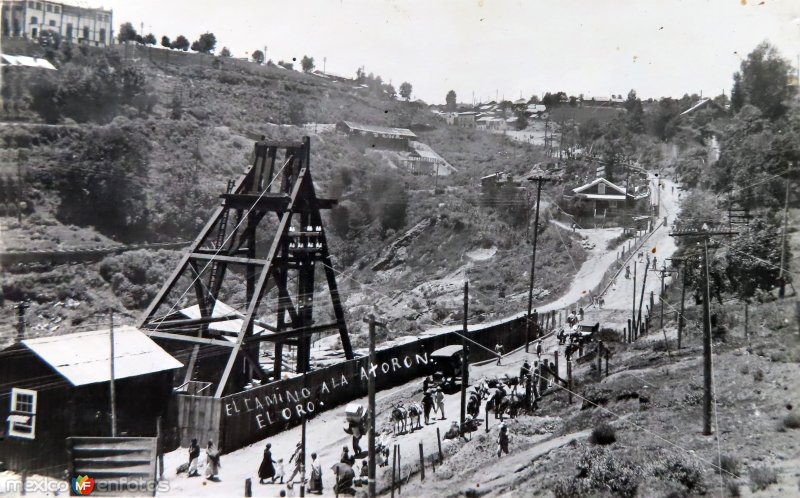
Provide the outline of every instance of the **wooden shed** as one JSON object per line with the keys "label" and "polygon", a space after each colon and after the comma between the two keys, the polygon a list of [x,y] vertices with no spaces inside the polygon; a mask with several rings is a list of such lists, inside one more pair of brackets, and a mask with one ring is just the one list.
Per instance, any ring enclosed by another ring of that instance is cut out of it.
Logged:
{"label": "wooden shed", "polygon": [[[24,340],[0,352],[0,458],[10,469],[63,477],[68,461],[66,438],[70,436],[109,436],[111,431],[110,410],[110,381],[111,373],[110,330],[97,330],[64,335]],[[125,326],[114,329],[114,358],[117,430],[119,436],[156,436],[156,418],[166,416],[172,389],[173,371],[183,365],[135,327]]]}

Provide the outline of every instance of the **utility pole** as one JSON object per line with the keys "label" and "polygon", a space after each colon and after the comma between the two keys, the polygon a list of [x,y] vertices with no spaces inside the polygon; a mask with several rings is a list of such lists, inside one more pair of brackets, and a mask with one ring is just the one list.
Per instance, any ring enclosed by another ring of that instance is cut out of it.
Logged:
{"label": "utility pole", "polygon": [[[368,399],[369,421],[368,446],[368,493],[370,498],[376,497],[376,465],[375,442],[375,416],[376,410],[375,393],[376,389],[374,376],[370,375],[368,378]],[[376,323],[374,315],[370,314],[368,319],[363,320],[369,324],[369,361],[372,366],[375,362],[375,334],[376,324],[385,327],[385,323]]]}
{"label": "utility pole", "polygon": [[114,323],[114,314],[113,310],[109,310],[110,329],[109,333],[110,337],[110,403],[111,425],[111,437],[117,437],[116,409],[115,374],[115,356]]}
{"label": "utility pole", "polygon": [[638,315],[637,322],[637,326],[641,328],[642,318],[643,300],[645,292],[646,284],[647,274],[649,267],[650,262],[648,261],[646,265],[642,281],[641,295],[639,303]]}
{"label": "utility pole", "polygon": [[22,301],[16,306],[18,315],[17,332],[17,342],[21,342],[25,337],[26,326],[25,319],[25,312],[29,306],[29,305],[26,301]]}
{"label": "utility pole", "polygon": [[468,367],[469,369],[468,356],[467,336],[468,330],[468,307],[469,285],[468,280],[464,284],[464,308],[462,340],[462,354],[461,371],[462,375],[461,382],[460,430],[463,435],[466,413],[466,390],[468,382]]}
{"label": "utility pole", "polygon": [[681,301],[680,309],[678,319],[678,327],[677,350],[681,349],[683,328],[685,323],[684,317],[685,307],[685,302],[686,284],[688,264],[688,259],[684,257],[685,258],[672,257],[670,261],[684,264],[683,271]]}
{"label": "utility pole", "polygon": [[534,283],[536,253],[538,236],[539,209],[542,184],[551,179],[540,176],[530,177],[529,181],[537,181],[537,190],[535,214],[535,218],[533,230],[533,236],[532,257],[529,288],[528,305],[526,325],[526,338],[525,351],[528,352],[530,338],[531,322],[532,300],[532,295]]}
{"label": "utility pole", "polygon": [[784,292],[785,286],[783,281],[784,277],[785,254],[786,242],[786,238],[788,219],[788,214],[789,192],[790,182],[787,177],[786,181],[785,200],[783,218],[783,222],[781,242],[781,256],[779,274],[778,280],[779,280],[781,287],[781,292]]}
{"label": "utility pole", "polygon": [[[631,330],[638,330],[636,320],[636,292],[637,270],[637,263],[634,259],[633,285],[632,300],[632,325]],[[635,339],[635,334],[631,334],[632,340]]]}
{"label": "utility pole", "polygon": [[712,231],[704,224],[702,230],[675,232],[668,234],[674,237],[690,236],[688,237],[702,237],[704,242],[703,265],[704,294],[703,299],[703,311],[704,315],[703,326],[704,384],[703,425],[703,435],[712,435],[711,421],[712,405],[712,364],[710,318],[710,294],[708,260],[708,240],[710,236],[727,235],[735,235],[739,232],[725,231]]}

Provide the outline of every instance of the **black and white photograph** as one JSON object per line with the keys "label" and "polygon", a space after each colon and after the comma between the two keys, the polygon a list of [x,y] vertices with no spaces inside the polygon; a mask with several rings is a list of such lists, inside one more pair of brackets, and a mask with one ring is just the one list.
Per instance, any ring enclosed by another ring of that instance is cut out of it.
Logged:
{"label": "black and white photograph", "polygon": [[800,1],[779,0],[0,0],[0,497],[43,496],[462,498],[579,498],[800,497],[800,137]]}

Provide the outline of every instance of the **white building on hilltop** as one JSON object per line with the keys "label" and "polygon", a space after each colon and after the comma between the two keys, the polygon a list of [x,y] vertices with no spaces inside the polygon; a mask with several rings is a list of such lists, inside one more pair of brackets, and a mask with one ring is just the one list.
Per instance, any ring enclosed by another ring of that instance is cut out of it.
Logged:
{"label": "white building on hilltop", "polygon": [[59,34],[64,42],[88,44],[95,46],[105,46],[113,43],[113,10],[85,8],[55,2],[36,0],[4,0],[2,4],[2,37],[19,37],[33,39],[39,38],[43,32],[51,31]]}

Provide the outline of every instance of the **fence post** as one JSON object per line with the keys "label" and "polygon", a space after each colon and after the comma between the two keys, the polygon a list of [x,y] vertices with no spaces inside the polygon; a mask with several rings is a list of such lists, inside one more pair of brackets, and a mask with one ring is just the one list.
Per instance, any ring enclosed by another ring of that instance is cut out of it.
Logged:
{"label": "fence post", "polygon": [[559,357],[558,350],[557,350],[552,354],[554,354],[554,358],[555,372],[556,377],[560,377],[559,372]]}
{"label": "fence post", "polygon": [[395,484],[396,467],[397,461],[397,444],[393,445],[392,464],[392,473],[391,494],[391,498],[394,498]]}
{"label": "fence post", "polygon": [[420,440],[419,445],[420,465],[421,481],[424,481],[425,477],[424,457],[423,448],[423,444]]}
{"label": "fence post", "polygon": [[605,353],[605,376],[608,377],[609,373],[609,352],[608,348],[606,348]]}
{"label": "fence post", "polygon": [[443,460],[443,455],[441,441],[440,430],[438,426],[437,428],[437,440],[438,444],[439,460],[440,464]]}
{"label": "fence post", "polygon": [[602,380],[602,362],[603,342],[601,341],[598,342],[597,353],[597,366],[598,380]]}
{"label": "fence post", "polygon": [[488,410],[485,410],[485,432],[488,433],[489,431],[489,427],[488,423],[489,419]]}
{"label": "fence post", "polygon": [[244,494],[245,497],[252,497],[252,483],[251,478],[247,478],[245,481],[245,485]]}
{"label": "fence post", "polygon": [[567,355],[567,367],[568,389],[568,398],[570,405],[573,401],[573,392],[572,385],[573,387],[572,370],[572,364],[571,355]]}

